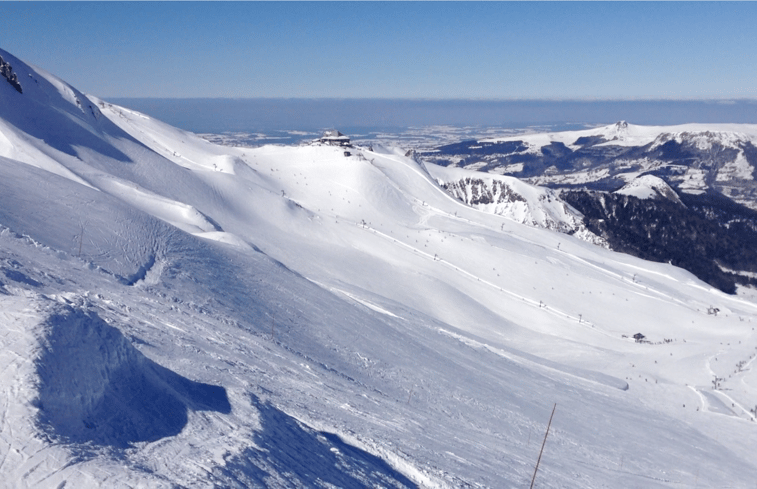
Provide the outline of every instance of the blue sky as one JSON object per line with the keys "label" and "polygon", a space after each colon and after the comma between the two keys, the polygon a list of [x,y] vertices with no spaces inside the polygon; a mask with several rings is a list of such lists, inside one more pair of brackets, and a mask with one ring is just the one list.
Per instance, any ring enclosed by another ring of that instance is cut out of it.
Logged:
{"label": "blue sky", "polygon": [[46,3],[0,2],[0,47],[63,78],[81,90],[103,97],[206,97],[365,98],[623,100],[660,99],[757,99],[757,28],[757,2],[633,2],[629,3],[515,2],[411,2],[324,2],[230,2]]}

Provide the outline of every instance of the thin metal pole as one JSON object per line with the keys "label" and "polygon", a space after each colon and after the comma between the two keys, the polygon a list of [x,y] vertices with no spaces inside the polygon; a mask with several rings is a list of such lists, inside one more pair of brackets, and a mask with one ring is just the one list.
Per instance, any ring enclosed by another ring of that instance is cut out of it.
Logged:
{"label": "thin metal pole", "polygon": [[533,489],[536,476],[540,462],[551,424],[554,414],[556,408],[556,404],[555,402],[549,421],[548,425],[540,452],[532,479],[530,489]]}

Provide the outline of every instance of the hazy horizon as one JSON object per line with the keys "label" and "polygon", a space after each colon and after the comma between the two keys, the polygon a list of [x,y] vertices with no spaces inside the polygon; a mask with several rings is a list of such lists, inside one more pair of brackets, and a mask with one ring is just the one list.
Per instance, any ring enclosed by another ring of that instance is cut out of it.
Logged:
{"label": "hazy horizon", "polygon": [[461,126],[492,126],[518,128],[539,125],[609,124],[621,120],[640,125],[670,125],[688,123],[757,123],[757,100],[700,101],[696,100],[619,100],[597,101],[563,100],[438,100],[416,99],[280,98],[107,98],[109,102],[142,112],[172,125],[194,132],[212,132],[294,130],[312,131],[324,128],[399,128],[440,125]]}

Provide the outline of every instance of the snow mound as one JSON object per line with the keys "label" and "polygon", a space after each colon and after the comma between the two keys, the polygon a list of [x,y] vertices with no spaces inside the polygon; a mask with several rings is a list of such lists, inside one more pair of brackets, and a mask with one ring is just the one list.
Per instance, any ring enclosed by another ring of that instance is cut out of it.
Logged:
{"label": "snow mound", "polygon": [[124,447],[136,442],[151,442],[180,433],[187,423],[189,410],[210,410],[227,414],[232,410],[224,387],[194,382],[156,364],[134,348],[118,329],[107,324],[94,313],[67,305],[61,305],[45,321],[42,353],[36,364],[39,381],[39,393],[36,401],[40,424],[54,435],[68,442],[93,442],[97,444]]}
{"label": "snow mound", "polygon": [[662,179],[653,175],[647,174],[636,178],[614,193],[632,196],[642,199],[665,199],[683,205],[680,199],[674,190]]}

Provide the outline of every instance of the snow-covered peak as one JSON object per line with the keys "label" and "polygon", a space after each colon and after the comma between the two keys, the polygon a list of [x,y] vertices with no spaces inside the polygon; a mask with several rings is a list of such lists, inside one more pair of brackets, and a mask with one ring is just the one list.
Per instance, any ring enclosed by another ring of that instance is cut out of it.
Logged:
{"label": "snow-covered peak", "polygon": [[465,169],[428,164],[427,168],[432,176],[455,198],[477,209],[505,217],[519,223],[534,227],[552,230],[571,235],[592,243],[606,246],[606,241],[587,230],[584,226],[582,214],[574,208],[562,200],[554,190],[529,184],[513,177],[479,172]]}
{"label": "snow-covered peak", "polygon": [[592,144],[629,146],[649,144],[659,132],[655,127],[634,125],[622,120],[613,124],[576,131],[566,131],[547,133],[538,133],[514,136],[503,138],[492,138],[479,141],[485,143],[489,142],[498,143],[512,141],[521,141],[527,144],[531,151],[538,151],[541,147],[556,143],[561,143],[573,150],[579,149],[587,141],[592,141]]}
{"label": "snow-covered peak", "polygon": [[108,157],[124,159],[122,154],[116,151],[112,143],[113,139],[131,139],[103,117],[96,103],[72,86],[46,71],[28,64],[1,49],[0,54],[6,63],[11,65],[22,87],[21,93],[8,83],[0,83],[0,156],[12,158],[57,174],[87,186],[87,181],[61,161],[70,158],[81,160],[96,153]]}
{"label": "snow-covered peak", "polygon": [[625,121],[620,121],[611,126],[613,130],[609,133],[614,135],[612,137],[619,138],[623,138],[629,131],[629,124]]}
{"label": "snow-covered peak", "polygon": [[674,190],[662,179],[656,176],[647,173],[636,178],[614,193],[632,196],[642,199],[665,199],[683,205],[680,199]]}
{"label": "snow-covered peak", "polygon": [[725,147],[738,148],[740,143],[748,142],[754,140],[746,134],[742,132],[715,130],[695,130],[691,131],[671,132],[662,133],[656,137],[652,145],[651,150],[671,141],[674,141],[679,144],[689,144],[702,151],[710,150],[716,144]]}
{"label": "snow-covered peak", "polygon": [[[21,108],[29,109],[32,104],[37,103],[43,105],[38,110],[45,107],[53,108],[90,123],[100,118],[99,110],[96,105],[85,95],[64,81],[42,69],[26,63],[0,48],[0,56],[4,61],[5,67],[12,66],[12,76],[16,81],[19,88],[10,87],[23,95],[23,97],[9,97],[5,86],[0,91],[0,95],[3,99],[5,110],[17,110]],[[8,114],[3,111],[3,118]]]}
{"label": "snow-covered peak", "polygon": [[496,143],[512,141],[521,141],[527,144],[532,151],[556,142],[575,150],[582,146],[581,141],[589,141],[593,144],[600,146],[644,146],[651,143],[658,145],[673,139],[680,141],[691,140],[700,147],[705,144],[716,142],[723,144],[732,145],[741,141],[757,141],[757,125],[741,124],[688,124],[672,126],[646,126],[630,124],[625,121],[620,121],[613,124],[577,131],[566,131],[547,133],[538,133],[480,140],[481,143]]}

